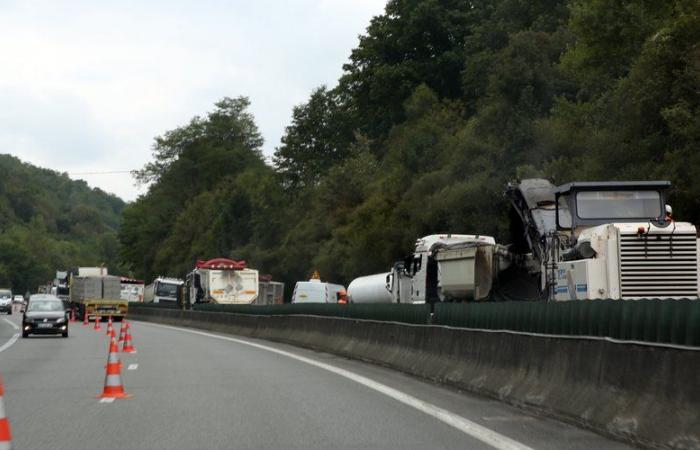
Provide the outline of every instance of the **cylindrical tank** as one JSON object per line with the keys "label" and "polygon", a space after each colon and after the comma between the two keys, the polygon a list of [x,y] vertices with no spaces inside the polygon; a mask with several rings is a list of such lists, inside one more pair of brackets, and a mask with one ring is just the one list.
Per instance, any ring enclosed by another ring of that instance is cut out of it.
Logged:
{"label": "cylindrical tank", "polygon": [[347,292],[349,298],[352,303],[393,303],[392,293],[387,288],[387,278],[391,273],[385,273],[370,275],[357,278],[352,281],[348,287]]}

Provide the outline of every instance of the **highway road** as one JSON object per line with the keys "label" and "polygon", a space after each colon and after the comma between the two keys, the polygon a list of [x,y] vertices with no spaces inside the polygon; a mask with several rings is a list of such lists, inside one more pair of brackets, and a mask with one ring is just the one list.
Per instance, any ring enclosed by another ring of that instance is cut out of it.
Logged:
{"label": "highway road", "polygon": [[11,423],[14,449],[251,449],[325,449],[329,448],[426,449],[623,449],[626,445],[558,421],[534,416],[496,401],[432,384],[385,368],[276,343],[136,322],[132,326],[136,355],[122,355],[124,386],[132,398],[105,403],[96,398],[101,393],[104,380],[108,341],[103,331],[97,332],[78,324],[71,324],[69,339],[54,337],[17,338],[20,315],[0,318],[0,371],[5,381],[5,408]]}

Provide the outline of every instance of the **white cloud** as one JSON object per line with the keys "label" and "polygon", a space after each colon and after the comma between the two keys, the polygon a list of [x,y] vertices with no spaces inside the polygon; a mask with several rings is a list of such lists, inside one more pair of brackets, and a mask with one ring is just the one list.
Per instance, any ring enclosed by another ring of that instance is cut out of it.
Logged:
{"label": "white cloud", "polygon": [[[313,88],[322,84],[333,85],[341,73],[341,68],[373,15],[381,14],[386,0],[298,0],[286,2],[275,0],[243,1],[127,1],[117,2],[32,0],[0,3],[0,153],[10,153],[35,164],[71,172],[98,172],[139,168],[149,160],[152,138],[212,109],[214,102],[225,96],[249,95],[252,110],[266,140],[265,153],[272,154],[290,118],[292,106],[305,100]],[[91,184],[131,200],[139,193],[127,175],[97,175],[83,177]]]}

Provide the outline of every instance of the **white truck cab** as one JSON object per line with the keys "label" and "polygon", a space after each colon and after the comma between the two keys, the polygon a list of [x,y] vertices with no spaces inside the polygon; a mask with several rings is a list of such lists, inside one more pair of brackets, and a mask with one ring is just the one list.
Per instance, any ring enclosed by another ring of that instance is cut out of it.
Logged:
{"label": "white truck cab", "polygon": [[698,280],[700,272],[698,257],[700,244],[696,227],[686,222],[677,222],[666,214],[665,192],[671,184],[666,181],[648,181],[644,182],[582,182],[566,184],[555,189],[556,223],[559,234],[554,241],[559,258],[548,267],[543,267],[545,278],[551,278],[555,300],[610,298],[615,299],[656,298],[697,298],[700,294]]}
{"label": "white truck cab", "polygon": [[152,283],[145,287],[143,297],[144,295],[144,302],[162,303],[166,303],[170,302],[173,303],[177,302],[177,292],[180,286],[184,284],[183,280],[175,278],[161,277],[157,277]]}

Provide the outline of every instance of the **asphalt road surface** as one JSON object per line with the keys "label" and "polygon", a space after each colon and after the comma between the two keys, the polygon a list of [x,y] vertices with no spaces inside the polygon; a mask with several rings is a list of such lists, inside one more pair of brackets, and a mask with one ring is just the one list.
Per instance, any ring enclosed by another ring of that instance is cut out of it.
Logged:
{"label": "asphalt road surface", "polygon": [[96,398],[103,390],[108,342],[104,330],[97,332],[78,323],[71,324],[69,338],[47,337],[18,338],[20,314],[0,318],[0,373],[5,379],[5,408],[11,424],[14,449],[249,449],[326,449],[330,448],[425,449],[616,449],[628,446],[554,420],[537,417],[498,402],[425,382],[385,368],[276,343],[136,322],[132,326],[136,355],[120,355],[123,363],[122,377],[126,391],[134,397],[105,403]]}

